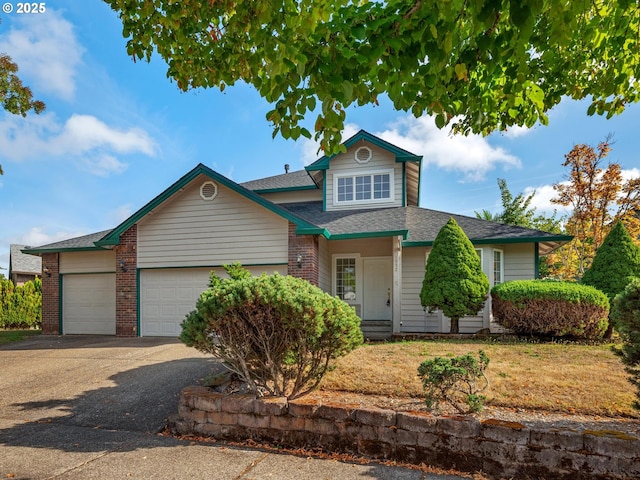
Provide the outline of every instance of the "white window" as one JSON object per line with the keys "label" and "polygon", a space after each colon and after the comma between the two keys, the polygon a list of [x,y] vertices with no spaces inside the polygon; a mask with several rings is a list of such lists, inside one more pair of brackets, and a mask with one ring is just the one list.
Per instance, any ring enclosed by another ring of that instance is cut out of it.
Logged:
{"label": "white window", "polygon": [[352,302],[357,300],[357,281],[356,258],[336,258],[336,295],[341,299],[347,301]]}
{"label": "white window", "polygon": [[503,282],[504,271],[503,258],[503,250],[493,249],[493,284],[495,285],[499,284]]}
{"label": "white window", "polygon": [[393,170],[384,170],[384,171],[353,174],[351,175],[336,175],[335,184],[335,199],[336,203],[366,203],[387,202],[393,199]]}

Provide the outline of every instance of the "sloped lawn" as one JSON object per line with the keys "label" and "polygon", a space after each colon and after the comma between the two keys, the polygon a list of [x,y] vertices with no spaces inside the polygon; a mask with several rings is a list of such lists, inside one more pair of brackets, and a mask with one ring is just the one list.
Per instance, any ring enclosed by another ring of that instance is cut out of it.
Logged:
{"label": "sloped lawn", "polygon": [[338,360],[336,368],[325,377],[321,387],[324,392],[338,391],[357,394],[378,395],[401,398],[422,398],[422,387],[417,375],[417,368],[423,360],[439,356],[456,356],[483,349],[491,359],[486,374],[491,385],[484,393],[488,398],[487,405],[519,409],[528,409],[579,414],[610,416],[638,416],[639,411],[633,410],[634,390],[620,361],[611,350],[610,345],[588,345],[545,343],[511,343],[464,341],[410,341],[393,343],[367,344]]}

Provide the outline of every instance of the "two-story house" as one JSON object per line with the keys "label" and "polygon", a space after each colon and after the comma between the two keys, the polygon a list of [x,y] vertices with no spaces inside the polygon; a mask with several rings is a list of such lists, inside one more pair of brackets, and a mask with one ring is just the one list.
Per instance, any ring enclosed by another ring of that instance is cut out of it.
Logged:
{"label": "two-story house", "polygon": [[[183,318],[192,309],[199,294],[206,289],[210,270],[222,271],[221,265],[239,261],[255,274],[277,272],[304,278],[353,305],[361,318],[364,335],[375,339],[396,333],[449,332],[449,320],[439,312],[424,312],[419,297],[427,256],[439,230],[452,216],[473,242],[492,285],[503,281],[536,278],[539,258],[571,238],[418,207],[422,158],[361,130],[345,142],[346,152],[331,157],[325,156],[303,169],[249,182],[237,183],[200,164],[112,230],[28,249],[24,252],[43,257],[43,332],[50,334],[102,334],[124,336],[178,336]],[[483,311],[460,320],[460,332],[470,333],[491,327],[488,302]]]}

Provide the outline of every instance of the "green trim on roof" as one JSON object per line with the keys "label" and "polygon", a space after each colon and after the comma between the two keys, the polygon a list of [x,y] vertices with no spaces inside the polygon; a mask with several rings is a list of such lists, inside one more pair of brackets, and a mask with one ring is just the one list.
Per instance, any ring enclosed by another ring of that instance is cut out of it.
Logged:
{"label": "green trim on roof", "polygon": [[262,194],[272,193],[285,192],[294,191],[315,190],[319,189],[314,185],[306,185],[308,186],[285,187],[277,188],[255,189],[251,191]]}
{"label": "green trim on roof", "polygon": [[[423,156],[415,155],[409,152],[375,136],[363,130],[361,130],[341,144],[348,148],[352,146],[359,141],[364,140],[395,155],[396,162],[421,162]],[[329,167],[330,160],[335,157],[335,155],[327,156],[326,155],[304,168],[308,171],[327,170]]]}
{"label": "green trim on roof", "polygon": [[295,235],[321,235],[328,239],[329,239],[331,235],[327,229],[319,227],[307,227],[303,228],[296,228]]}
{"label": "green trim on roof", "polygon": [[112,249],[96,246],[94,247],[77,247],[55,248],[50,249],[48,248],[36,248],[26,249],[22,250],[23,253],[32,254],[57,253],[62,252],[66,252],[91,251],[108,251]]}
{"label": "green trim on roof", "polygon": [[202,164],[199,164],[194,168],[119,225],[104,237],[95,243],[96,246],[118,245],[120,237],[123,233],[172,196],[200,175],[206,176],[224,186],[252,201],[298,226],[312,226],[308,222],[304,221],[287,210],[265,199],[256,193],[243,187]]}
{"label": "green trim on roof", "polygon": [[[563,242],[572,240],[574,236],[564,235],[556,235],[552,237],[531,237],[511,238],[497,237],[499,238],[477,239],[469,238],[473,245],[494,244],[506,244],[529,243],[559,242]],[[402,241],[402,247],[429,246],[433,246],[433,240],[428,241]]]}
{"label": "green trim on roof", "polygon": [[402,236],[405,240],[408,235],[408,230],[393,230],[391,231],[365,232],[342,234],[336,234],[330,235],[329,240],[360,239],[367,238],[374,238],[394,236]]}

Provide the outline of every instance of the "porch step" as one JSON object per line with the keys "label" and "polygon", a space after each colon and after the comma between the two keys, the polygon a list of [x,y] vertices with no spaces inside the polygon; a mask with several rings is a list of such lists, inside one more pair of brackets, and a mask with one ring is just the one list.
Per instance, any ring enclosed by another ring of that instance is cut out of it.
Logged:
{"label": "porch step", "polygon": [[387,339],[391,338],[392,334],[392,321],[369,321],[363,320],[361,323],[361,328],[364,338],[370,340],[380,340]]}

